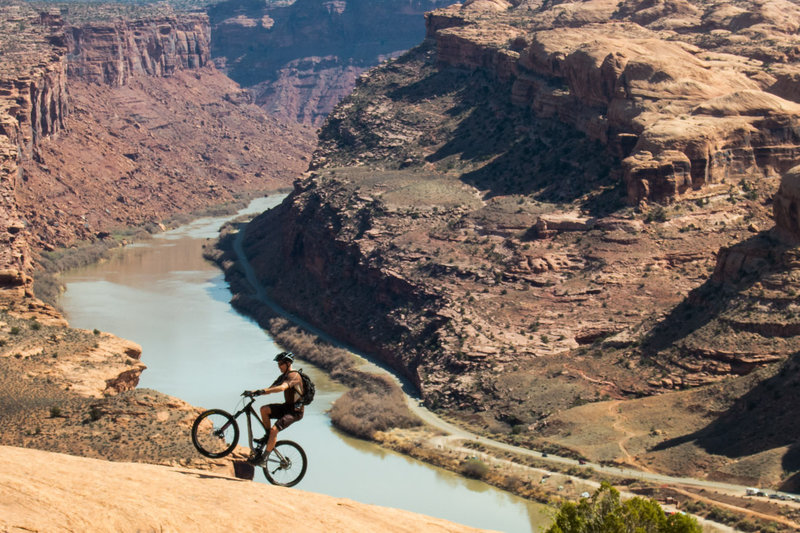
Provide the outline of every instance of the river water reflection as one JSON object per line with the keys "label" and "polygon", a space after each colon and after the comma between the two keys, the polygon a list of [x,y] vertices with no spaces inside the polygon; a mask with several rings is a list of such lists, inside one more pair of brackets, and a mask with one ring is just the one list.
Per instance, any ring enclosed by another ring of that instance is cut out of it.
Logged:
{"label": "river water reflection", "polygon": [[[205,218],[155,237],[151,241],[126,247],[102,263],[73,271],[63,276],[67,289],[60,301],[73,327],[105,330],[143,345],[142,361],[149,367],[142,375],[139,386],[155,389],[200,406],[234,410],[240,391],[269,385],[278,372],[271,358],[279,349],[255,322],[235,312],[229,304],[231,294],[221,272],[201,257],[203,240],[214,237],[225,218]],[[377,505],[400,508],[477,527],[508,532],[535,532],[549,523],[547,509],[477,481],[467,479],[344,435],[333,428],[325,412],[344,389],[312,366],[301,362],[317,384],[317,396],[302,422],[286,430],[286,436],[301,443],[309,455],[309,471],[298,488]],[[245,211],[260,212],[280,203],[282,195],[257,199]],[[266,482],[259,471],[255,480]]]}

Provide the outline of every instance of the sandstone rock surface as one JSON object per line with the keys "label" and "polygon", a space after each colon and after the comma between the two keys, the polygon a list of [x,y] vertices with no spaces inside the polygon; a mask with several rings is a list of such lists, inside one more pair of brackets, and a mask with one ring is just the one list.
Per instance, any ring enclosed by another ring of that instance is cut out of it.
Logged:
{"label": "sandstone rock surface", "polygon": [[[777,175],[794,165],[800,140],[793,133],[797,118],[797,104],[785,99],[790,96],[791,51],[798,41],[787,21],[797,9],[791,3],[785,17],[754,3],[742,12],[761,12],[758,22],[735,17],[718,17],[721,11],[719,3],[686,3],[660,12],[636,2],[617,4],[596,0],[562,7],[521,5],[500,15],[476,10],[472,2],[428,14],[428,36],[436,40],[441,64],[492,70],[499,79],[510,82],[515,103],[532,108],[537,116],[555,116],[603,143],[624,158],[623,170],[629,201],[652,200],[667,202],[688,191],[758,173]],[[763,68],[767,61],[761,54],[773,39],[782,81]],[[680,12],[693,14],[679,29],[665,26]],[[736,46],[734,38],[750,40],[756,47]]]}
{"label": "sandstone rock surface", "polygon": [[0,529],[7,531],[64,531],[129,532],[149,530],[215,532],[223,530],[338,532],[355,531],[372,532],[475,532],[479,530],[405,511],[368,505],[345,499],[254,483],[192,469],[129,463],[114,463],[47,452],[2,446],[0,450]]}
{"label": "sandstone rock surface", "polygon": [[182,69],[199,69],[210,62],[210,30],[207,16],[199,14],[181,16],[181,17],[127,21],[123,19],[113,23],[97,23],[68,28],[65,40],[69,55],[68,74],[71,78],[113,86],[124,86],[132,77],[141,75],[161,77],[167,77]]}

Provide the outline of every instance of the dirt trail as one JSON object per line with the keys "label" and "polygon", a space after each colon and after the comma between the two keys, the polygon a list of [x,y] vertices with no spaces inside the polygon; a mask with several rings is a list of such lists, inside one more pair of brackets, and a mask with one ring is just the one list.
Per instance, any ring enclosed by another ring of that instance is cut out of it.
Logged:
{"label": "dirt trail", "polygon": [[769,521],[774,521],[794,529],[800,532],[800,524],[791,520],[775,514],[769,514],[760,512],[734,505],[722,502],[717,499],[710,498],[700,495],[695,492],[673,487],[674,491],[696,500],[702,501],[708,504],[742,513],[757,518]]}
{"label": "dirt trail", "polygon": [[624,444],[633,438],[641,435],[641,433],[633,433],[624,426],[627,418],[618,408],[622,402],[618,401],[609,404],[608,406],[609,416],[613,419],[612,428],[623,435],[617,442],[618,445],[624,457],[624,463],[634,468],[640,469],[646,472],[653,472],[646,466],[639,463],[635,456],[631,455]]}

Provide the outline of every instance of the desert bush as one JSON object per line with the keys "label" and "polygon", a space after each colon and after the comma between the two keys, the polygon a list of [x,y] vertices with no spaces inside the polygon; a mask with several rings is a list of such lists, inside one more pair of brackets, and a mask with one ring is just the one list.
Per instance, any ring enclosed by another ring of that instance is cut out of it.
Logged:
{"label": "desert bush", "polygon": [[349,391],[336,400],[330,411],[330,416],[334,425],[352,435],[370,440],[377,431],[386,431],[392,428],[405,428],[419,425],[420,421],[409,411],[401,391],[397,389],[390,391],[381,391],[379,386],[372,384],[373,390],[365,388],[357,388]]}
{"label": "desert bush", "polygon": [[482,461],[476,458],[470,458],[463,463],[461,473],[466,477],[477,479],[483,479],[489,471],[489,467]]}

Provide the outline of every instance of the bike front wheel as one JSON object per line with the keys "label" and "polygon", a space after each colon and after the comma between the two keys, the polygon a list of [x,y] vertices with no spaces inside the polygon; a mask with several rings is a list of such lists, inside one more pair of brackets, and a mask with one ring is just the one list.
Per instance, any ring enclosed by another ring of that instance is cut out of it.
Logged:
{"label": "bike front wheel", "polygon": [[239,436],[239,428],[233,416],[225,411],[218,409],[213,409],[201,413],[194,422],[191,431],[192,442],[199,453],[210,458],[218,458],[223,457],[231,453],[237,444]]}
{"label": "bike front wheel", "polygon": [[306,473],[307,465],[307,460],[305,452],[299,445],[291,441],[286,440],[277,442],[273,450],[266,459],[263,469],[265,475],[268,481],[275,485],[287,487],[291,487],[300,482]]}

